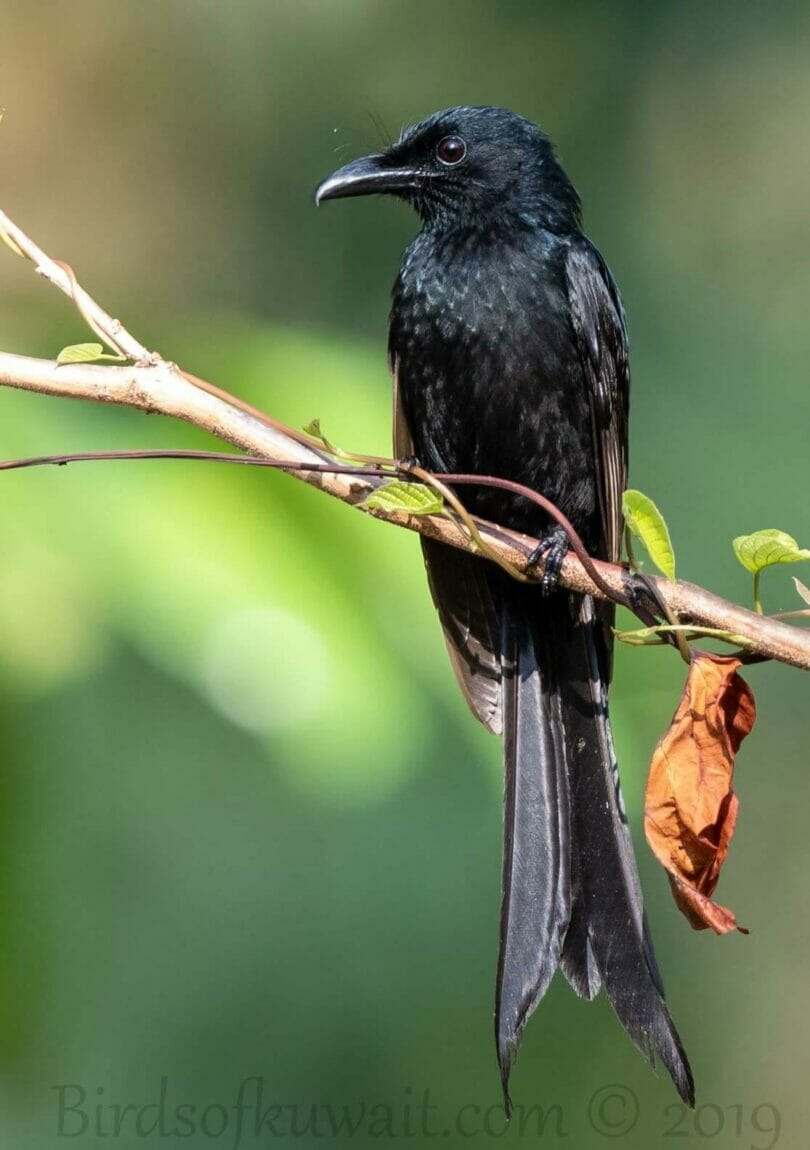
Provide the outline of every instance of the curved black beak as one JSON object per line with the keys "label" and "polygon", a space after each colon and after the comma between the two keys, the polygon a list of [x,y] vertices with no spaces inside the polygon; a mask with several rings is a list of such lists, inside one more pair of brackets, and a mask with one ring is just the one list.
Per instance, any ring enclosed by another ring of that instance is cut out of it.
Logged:
{"label": "curved black beak", "polygon": [[405,191],[416,186],[421,174],[413,168],[384,166],[387,158],[381,154],[374,154],[353,161],[340,168],[322,182],[317,189],[315,195],[316,206],[326,200],[352,196],[380,193],[396,193]]}

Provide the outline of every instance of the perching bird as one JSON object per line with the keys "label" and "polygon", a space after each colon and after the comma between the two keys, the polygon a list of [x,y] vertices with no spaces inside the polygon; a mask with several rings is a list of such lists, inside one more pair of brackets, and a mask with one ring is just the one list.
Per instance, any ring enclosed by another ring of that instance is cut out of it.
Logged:
{"label": "perching bird", "polygon": [[[410,203],[421,216],[422,229],[406,250],[393,291],[389,346],[394,382],[394,450],[437,472],[489,475],[520,482],[550,498],[569,518],[593,556],[616,562],[620,552],[622,494],[626,480],[629,373],[624,313],[618,290],[602,257],[581,231],[580,201],[547,136],[533,123],[504,109],[460,106],[440,112],[407,130],[389,150],[348,163],[320,184],[315,201],[374,193],[390,193]],[[422,541],[428,579],[458,681],[475,716],[493,732],[503,735],[505,782],[504,858],[495,1026],[498,1056],[507,1108],[509,1076],[523,1029],[559,966],[577,994],[591,1000],[603,986],[624,1028],[652,1064],[660,1057],[687,1104],[695,1100],[692,1073],[667,1007],[649,933],[619,783],[607,708],[612,656],[612,609],[553,586],[567,540],[534,503],[493,488],[463,488],[465,505],[489,520],[543,539],[545,586],[521,585],[492,564],[428,539]]]}

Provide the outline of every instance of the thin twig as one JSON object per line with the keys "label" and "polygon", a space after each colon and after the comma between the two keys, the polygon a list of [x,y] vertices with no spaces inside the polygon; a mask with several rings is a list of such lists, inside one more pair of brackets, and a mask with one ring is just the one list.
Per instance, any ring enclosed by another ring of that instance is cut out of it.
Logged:
{"label": "thin twig", "polygon": [[20,228],[0,209],[0,234],[11,241],[12,251],[16,248],[19,254],[33,263],[38,274],[51,283],[71,299],[93,331],[126,357],[140,363],[150,363],[152,358],[148,350],[124,328],[122,324],[107,313],[78,283],[75,276],[69,266],[50,257]]}
{"label": "thin twig", "polygon": [[79,283],[71,266],[65,262],[49,256],[0,209],[0,236],[14,252],[33,263],[37,273],[69,297],[92,331],[122,358],[132,360],[138,367],[163,365],[170,367],[193,385],[228,403],[271,427],[279,429],[288,437],[317,450],[318,444],[308,436],[286,427],[243,400],[199,377],[170,364],[156,352],[150,351],[127,330],[120,321],[109,315]]}

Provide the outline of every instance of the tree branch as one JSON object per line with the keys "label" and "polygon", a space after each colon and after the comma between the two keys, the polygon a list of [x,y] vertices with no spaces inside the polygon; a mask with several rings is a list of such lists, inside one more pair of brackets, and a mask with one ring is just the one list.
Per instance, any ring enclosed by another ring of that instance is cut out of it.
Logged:
{"label": "tree branch", "polygon": [[[314,440],[287,428],[203,380],[187,374],[140,343],[81,287],[69,266],[49,257],[18,227],[0,211],[0,235],[12,250],[33,262],[38,272],[68,296],[97,335],[133,364],[116,365],[67,364],[10,354],[0,354],[0,385],[43,394],[117,404],[182,420],[251,455],[302,479],[346,503],[357,505],[387,480],[382,473],[335,464]],[[680,622],[734,633],[751,656],[772,659],[810,671],[810,632],[742,608],[693,584],[646,576],[662,603]],[[570,550],[560,572],[560,584],[575,592],[626,601],[642,600],[647,611],[658,616],[661,608],[633,575],[619,566],[591,559],[602,587],[596,585],[580,559]],[[467,533],[457,522],[446,516],[423,516],[374,509],[367,513],[467,551],[476,550]],[[538,576],[528,563],[538,540],[484,521],[475,520],[486,546],[524,575]]]}

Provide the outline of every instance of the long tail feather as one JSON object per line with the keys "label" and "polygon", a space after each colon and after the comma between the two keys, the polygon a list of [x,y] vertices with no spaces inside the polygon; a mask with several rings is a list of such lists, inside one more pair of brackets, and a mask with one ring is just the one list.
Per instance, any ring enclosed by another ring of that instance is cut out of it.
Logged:
{"label": "long tail feather", "polygon": [[570,642],[564,647],[566,694],[565,719],[575,800],[572,804],[572,832],[581,884],[582,915],[587,919],[589,943],[609,1000],[626,1031],[652,1064],[660,1056],[685,1103],[694,1104],[694,1082],[685,1052],[664,1000],[664,989],[653,951],[630,834],[619,787],[618,772],[607,711],[606,687],[599,660],[599,635],[590,599],[583,602],[580,619],[572,628]]}
{"label": "long tail feather", "polygon": [[527,597],[511,587],[503,594],[502,629],[503,705],[505,792],[503,871],[499,962],[496,997],[496,1038],[506,1109],[511,1108],[507,1083],[525,1022],[545,992],[560,961],[564,936],[570,917],[570,818],[560,689],[546,633],[530,625]]}
{"label": "long tail feather", "polygon": [[607,711],[607,677],[603,629],[590,600],[583,600],[578,617],[569,597],[559,594],[544,602],[523,588],[501,584],[498,599],[502,615],[503,715],[505,782],[504,851],[500,949],[496,1003],[496,1038],[505,1102],[509,1110],[509,1077],[525,1022],[545,992],[559,964],[578,995],[592,999],[602,984],[625,1030],[653,1065],[658,1056],[667,1068],[684,1102],[694,1103],[694,1085],[687,1058],[664,1001],[663,989],[646,922],[632,844],[623,809]]}

